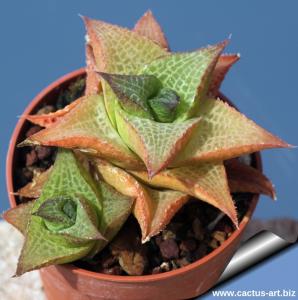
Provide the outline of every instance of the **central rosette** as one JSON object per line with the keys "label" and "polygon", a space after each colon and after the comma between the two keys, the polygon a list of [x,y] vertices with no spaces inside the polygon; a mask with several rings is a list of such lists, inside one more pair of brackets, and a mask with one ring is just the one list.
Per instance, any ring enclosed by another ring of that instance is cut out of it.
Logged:
{"label": "central rosette", "polygon": [[152,75],[124,75],[100,73],[101,77],[107,82],[119,100],[121,107],[129,114],[148,119],[154,120],[160,122],[169,123],[175,120],[177,108],[180,98],[178,94],[172,88],[163,87],[162,82],[156,77]]}

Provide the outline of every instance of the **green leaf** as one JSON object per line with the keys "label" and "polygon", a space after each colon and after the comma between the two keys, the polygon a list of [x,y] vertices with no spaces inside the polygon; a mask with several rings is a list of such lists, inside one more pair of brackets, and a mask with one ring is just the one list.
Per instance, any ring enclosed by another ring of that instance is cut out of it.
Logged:
{"label": "green leaf", "polygon": [[[98,20],[95,20],[84,17],[84,21],[86,26],[87,32],[89,39],[89,43],[93,50],[93,55],[95,59],[97,71],[115,74],[125,74],[129,75],[136,74],[139,69],[144,65],[161,56],[167,55],[168,53],[165,49],[161,47],[154,42],[136,33],[124,28],[106,23]],[[115,115],[117,100],[111,91],[110,87],[105,83],[103,83],[103,88],[106,108],[110,119],[114,127],[116,126]]]}
{"label": "green leaf", "polygon": [[111,124],[107,115],[102,95],[92,95],[81,98],[83,99],[78,104],[58,122],[45,129],[40,131],[26,139],[21,145],[33,145],[38,144],[76,149],[86,152],[92,155],[105,158],[121,166],[135,169],[143,166],[142,162],[137,156],[132,153],[121,139],[118,133]]}
{"label": "green leaf", "polygon": [[29,222],[31,216],[31,212],[34,205],[34,201],[28,201],[30,202],[22,203],[15,207],[10,209],[3,213],[2,217],[9,223],[15,227],[17,229],[24,235],[25,235],[27,226]]}
{"label": "green leaf", "polygon": [[180,99],[176,92],[172,90],[167,88],[162,88],[164,89],[161,89],[157,96],[153,98],[148,101],[151,108],[153,112],[155,119],[156,120],[160,122],[169,123],[175,121],[176,111]]}
{"label": "green leaf", "polygon": [[176,92],[180,97],[180,103],[177,109],[177,116],[181,121],[193,116],[197,108],[198,101],[204,97],[208,89],[208,84],[214,68],[219,56],[226,44],[226,41],[217,45],[204,48],[188,53],[176,53],[163,57],[157,59],[147,65],[138,72],[141,74],[147,74],[156,76],[162,83],[164,87],[168,88]]}
{"label": "green leaf", "polygon": [[49,199],[42,203],[34,215],[42,217],[47,228],[52,232],[54,232],[67,235],[76,242],[82,242],[90,240],[102,240],[104,239],[98,230],[98,218],[94,209],[83,197],[59,196],[53,199]]}
{"label": "green leaf", "polygon": [[207,163],[194,166],[176,168],[166,169],[158,174],[151,179],[147,176],[146,172],[130,172],[135,176],[151,186],[161,188],[165,188],[182,192],[197,198],[217,208],[226,214],[233,222],[236,226],[238,225],[237,214],[229,189],[226,172],[222,161],[217,163]]}
{"label": "green leaf", "polygon": [[222,161],[242,155],[269,148],[281,147],[282,148],[291,146],[259,126],[229,105],[218,99],[204,99],[200,104],[197,116],[201,117],[201,121],[194,131],[192,136],[187,144],[173,161],[172,166],[179,166],[192,165],[195,163],[199,164],[206,161]]}
{"label": "green leaf", "polygon": [[168,166],[187,141],[191,133],[197,125],[200,119],[196,118],[177,123],[161,123],[146,119],[136,117],[119,110],[116,115],[117,127],[120,135],[125,143],[142,159],[146,166],[150,177],[151,177]]}
{"label": "green leaf", "polygon": [[109,85],[117,97],[123,109],[130,114],[145,118],[152,119],[152,117],[148,103],[148,99],[156,95],[161,87],[161,83],[155,76],[149,75],[127,75],[109,74],[100,72],[100,75]]}
{"label": "green leaf", "polygon": [[133,198],[135,201],[133,208],[133,212],[140,226],[142,235],[142,241],[144,242],[148,240],[153,236],[159,233],[170,221],[175,214],[187,201],[189,197],[183,193],[171,190],[154,190],[142,184],[134,177],[124,170],[112,165],[105,161],[101,160],[96,160],[96,166],[103,179],[121,193]]}
{"label": "green leaf", "polygon": [[[71,151],[67,150],[59,150],[56,160],[48,180],[44,186],[40,198],[34,201],[34,205],[31,212],[32,214],[25,234],[26,238],[19,261],[18,267],[16,275],[20,275],[25,272],[48,265],[70,262],[85,256],[91,251],[95,244],[97,239],[103,239],[97,229],[102,212],[102,208],[101,195],[96,184],[83,167],[78,162]],[[65,222],[65,217],[61,218],[61,213],[56,212],[59,207],[64,208],[65,212],[70,215],[74,207],[72,208],[65,206],[69,199],[76,202],[76,219],[74,224]],[[50,199],[55,199],[55,204],[52,208],[55,212],[53,220],[57,223],[57,220],[62,220],[62,228],[55,226],[49,219],[50,208],[46,202]],[[63,205],[59,206],[58,200],[62,201]],[[65,194],[67,197],[60,197]],[[34,215],[40,214],[42,217]],[[43,220],[44,216],[48,220]]]}
{"label": "green leaf", "polygon": [[103,234],[107,240],[99,240],[88,256],[93,256],[106,246],[108,242],[112,240],[121,228],[128,217],[131,213],[133,206],[134,198],[126,196],[120,193],[110,185],[101,180],[98,182],[101,192],[103,208],[103,212],[101,221],[99,225],[100,230]]}
{"label": "green leaf", "polygon": [[91,249],[93,242],[86,243],[79,245],[62,235],[50,232],[46,227],[42,219],[36,216],[32,216],[29,223],[24,245],[23,245],[16,272],[16,276],[19,276],[26,272],[54,264],[61,264],[74,261],[87,255]]}
{"label": "green leaf", "polygon": [[67,196],[59,196],[52,199],[48,199],[42,203],[38,209],[34,214],[35,215],[40,217],[49,222],[49,225],[52,221],[56,226],[57,230],[67,228],[75,224],[77,212],[77,205],[75,201],[71,197]]}

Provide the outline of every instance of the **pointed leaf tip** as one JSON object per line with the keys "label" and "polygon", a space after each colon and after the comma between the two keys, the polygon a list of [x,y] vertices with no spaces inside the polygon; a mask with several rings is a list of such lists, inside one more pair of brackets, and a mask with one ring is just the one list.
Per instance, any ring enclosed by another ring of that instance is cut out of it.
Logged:
{"label": "pointed leaf tip", "polygon": [[216,62],[216,64],[210,80],[208,91],[208,95],[210,95],[217,96],[219,92],[220,86],[230,68],[240,59],[240,55],[238,54],[224,54],[219,57],[217,64]]}
{"label": "pointed leaf tip", "polygon": [[211,75],[217,61],[227,42],[225,41],[218,44],[187,53],[176,53],[166,56],[158,58],[145,66],[141,71],[142,73],[156,76],[162,83],[164,88],[168,88],[176,92],[180,98],[180,102],[177,108],[177,114],[176,118],[178,121],[187,119],[195,115],[199,105],[199,101],[204,97],[207,92],[208,84]]}
{"label": "pointed leaf tip", "polygon": [[91,155],[104,157],[109,159],[116,163],[118,162],[122,165],[129,167],[136,168],[143,165],[141,161],[127,147],[123,142],[116,131],[111,124],[105,109],[104,102],[102,95],[92,95],[83,97],[78,105],[77,105],[59,121],[49,127],[38,132],[29,137],[28,139],[21,143],[21,146],[33,145],[40,144],[48,146],[55,146],[74,149],[78,149],[90,153]]}
{"label": "pointed leaf tip", "polygon": [[139,19],[135,26],[133,30],[134,31],[143,36],[149,39],[166,49],[170,49],[166,38],[161,27],[155,18],[151,10],[147,10],[143,16]]}
{"label": "pointed leaf tip", "polygon": [[288,148],[289,144],[286,143],[279,138],[262,128],[232,107],[228,104],[220,100],[210,99],[204,99],[200,103],[198,115],[203,119],[198,125],[191,139],[178,155],[172,165],[177,166],[202,162],[204,161],[225,160],[258,151],[271,148]]}
{"label": "pointed leaf tip", "polygon": [[164,188],[182,192],[197,198],[210,204],[211,205],[216,207],[223,212],[228,215],[235,225],[236,227],[238,223],[236,210],[230,193],[225,169],[222,163],[208,163],[195,166],[167,169],[157,174],[152,178],[148,177],[147,172],[136,171],[130,172],[135,176],[145,182],[149,185],[158,188]]}
{"label": "pointed leaf tip", "polygon": [[177,154],[188,141],[189,137],[200,121],[199,118],[190,119],[182,122],[166,123],[161,123],[146,119],[135,117],[124,112],[118,111],[116,117],[118,130],[120,135],[127,145],[142,159],[146,166],[150,177],[153,176],[170,164]]}
{"label": "pointed leaf tip", "polygon": [[276,193],[273,185],[269,179],[258,170],[248,165],[242,163],[237,159],[232,159],[225,162],[226,169],[229,185],[231,192],[235,193],[240,192],[246,192],[266,195],[270,197],[274,200],[276,200]]}

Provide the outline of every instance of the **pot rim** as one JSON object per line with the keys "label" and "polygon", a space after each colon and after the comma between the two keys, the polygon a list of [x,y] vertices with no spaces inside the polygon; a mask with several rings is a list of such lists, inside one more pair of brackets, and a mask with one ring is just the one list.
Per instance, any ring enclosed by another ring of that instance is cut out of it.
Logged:
{"label": "pot rim", "polygon": [[[223,242],[223,244],[202,258],[186,266],[173,270],[164,273],[138,276],[131,276],[111,275],[93,272],[75,266],[71,264],[58,265],[67,269],[71,272],[78,275],[95,278],[95,279],[113,282],[131,283],[142,282],[151,282],[169,278],[179,276],[201,266],[214,258],[219,253],[224,250],[242,233],[249,221],[255,209],[259,198],[259,194],[253,194],[252,197],[251,203],[248,210],[239,225],[239,228],[233,232],[229,238]],[[14,193],[13,184],[13,164],[15,157],[15,150],[17,141],[21,131],[26,121],[26,118],[19,118],[10,140],[6,160],[6,183],[10,206],[14,207],[17,205]],[[41,102],[45,96],[65,82],[86,74],[85,68],[80,68],[65,75],[57,79],[41,91],[29,104],[24,111],[23,115],[30,114],[37,106]],[[254,153],[256,163],[256,167],[262,172],[262,165],[261,156],[259,152]],[[227,99],[223,94],[223,99]]]}

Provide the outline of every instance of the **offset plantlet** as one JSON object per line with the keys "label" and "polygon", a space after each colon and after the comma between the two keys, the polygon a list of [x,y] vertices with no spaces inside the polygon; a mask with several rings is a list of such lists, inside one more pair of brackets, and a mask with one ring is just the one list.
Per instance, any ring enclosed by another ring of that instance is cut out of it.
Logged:
{"label": "offset plantlet", "polygon": [[16,275],[48,265],[65,263],[92,257],[103,249],[115,236],[132,212],[140,225],[143,243],[163,230],[177,212],[191,197],[210,204],[228,216],[237,228],[238,220],[231,192],[243,192],[262,193],[275,198],[275,191],[270,181],[257,170],[240,162],[238,156],[269,148],[287,148],[289,145],[262,128],[220,99],[219,87],[229,68],[239,59],[239,55],[222,55],[228,41],[191,52],[179,53],[171,52],[161,28],[151,13],[146,13],[132,31],[120,27],[84,17],[87,33],[87,71],[85,95],[63,109],[46,115],[24,116],[30,121],[45,128],[26,139],[19,146],[41,145],[59,147],[57,158],[52,168],[43,173],[34,174],[33,182],[17,191],[18,195],[35,199],[5,212],[4,217],[24,234],[25,240]]}

